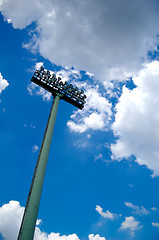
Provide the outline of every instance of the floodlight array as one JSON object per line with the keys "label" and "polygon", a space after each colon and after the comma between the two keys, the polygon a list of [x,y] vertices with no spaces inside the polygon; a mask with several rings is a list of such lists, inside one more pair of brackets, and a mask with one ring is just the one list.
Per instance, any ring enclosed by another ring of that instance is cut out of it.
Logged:
{"label": "floodlight array", "polygon": [[44,67],[41,67],[40,70],[36,70],[31,80],[33,82],[42,87],[51,93],[52,93],[53,96],[60,95],[60,98],[64,100],[81,109],[84,107],[86,96],[83,90],[79,90],[77,87],[73,87],[73,85],[72,84],[68,84],[67,80],[63,83],[61,78],[59,76],[57,79],[55,74],[51,74],[49,70],[45,70]]}

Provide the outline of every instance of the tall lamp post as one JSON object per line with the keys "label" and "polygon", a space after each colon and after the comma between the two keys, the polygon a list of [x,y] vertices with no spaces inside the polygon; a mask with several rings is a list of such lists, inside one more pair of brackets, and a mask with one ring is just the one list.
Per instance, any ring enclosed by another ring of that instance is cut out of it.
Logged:
{"label": "tall lamp post", "polygon": [[52,138],[53,131],[59,103],[60,99],[64,100],[70,103],[80,109],[84,108],[85,100],[86,96],[82,90],[81,91],[76,87],[74,88],[72,84],[68,84],[66,81],[64,84],[59,76],[57,79],[55,74],[51,75],[50,71],[46,70],[42,66],[40,70],[36,70],[31,80],[33,82],[42,87],[46,90],[52,93],[54,99],[53,101],[43,139],[40,151],[34,172],[27,201],[22,220],[17,240],[33,240],[34,234],[39,207],[41,195],[45,174],[46,167]]}

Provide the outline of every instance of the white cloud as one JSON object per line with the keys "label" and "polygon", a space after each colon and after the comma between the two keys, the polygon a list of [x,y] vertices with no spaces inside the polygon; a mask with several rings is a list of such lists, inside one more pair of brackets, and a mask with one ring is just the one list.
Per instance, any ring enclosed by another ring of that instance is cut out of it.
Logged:
{"label": "white cloud", "polygon": [[159,228],[159,223],[154,223],[153,221],[152,226]]}
{"label": "white cloud", "polygon": [[[4,238],[6,240],[13,240],[17,239],[24,210],[24,207],[21,207],[18,201],[11,201],[7,204],[5,204],[1,207],[0,208],[0,232]],[[34,240],[80,240],[76,234],[64,235],[60,236],[60,233],[54,233],[52,232],[49,234],[46,233],[41,231],[39,227],[37,227],[41,222],[42,224],[42,220],[38,219],[36,223],[35,233],[34,238]],[[107,240],[103,237],[101,237],[98,235],[91,234],[87,237],[89,237],[89,240]]]}
{"label": "white cloud", "polygon": [[37,62],[35,66],[35,70],[39,70],[42,66],[44,66],[43,62]]}
{"label": "white cloud", "polygon": [[111,219],[112,221],[116,216],[117,218],[117,214],[112,213],[107,210],[106,212],[103,212],[103,208],[102,208],[98,205],[96,205],[96,211],[103,217],[107,219]]}
{"label": "white cloud", "polygon": [[[74,79],[76,80],[77,78],[81,78],[81,76],[80,72],[74,69],[64,68],[56,72],[55,73],[57,78],[60,77],[61,77],[61,78],[63,82],[68,81],[70,81],[70,79]],[[76,82],[76,86],[77,84],[79,82]]]}
{"label": "white cloud", "polygon": [[32,148],[32,152],[34,152],[34,153],[38,151],[39,147],[36,145],[35,144]]}
{"label": "white cloud", "polygon": [[124,202],[126,206],[133,209],[135,211],[132,211],[133,214],[140,215],[145,215],[149,214],[149,211],[147,210],[142,206],[141,207],[133,205],[132,203],[128,202]]}
{"label": "white cloud", "polygon": [[63,235],[61,237],[59,233],[52,233],[48,234],[43,232],[42,233],[40,229],[36,227],[36,230],[34,240],[79,240],[78,236],[75,234],[67,235],[69,236]]}
{"label": "white cloud", "polygon": [[84,124],[78,124],[78,125],[72,121],[70,119],[67,123],[67,125],[72,131],[79,132],[81,133],[86,131],[86,126],[85,128]]}
{"label": "white cloud", "polygon": [[104,237],[100,237],[99,234],[93,235],[95,234],[90,234],[89,236],[89,240],[106,240],[106,238]]}
{"label": "white cloud", "polygon": [[14,28],[20,28],[20,29],[24,28],[30,24],[34,21],[35,21],[47,11],[47,4],[49,8],[49,1],[44,1],[46,2],[42,4],[42,3],[36,0],[34,1],[29,0],[25,2],[26,1],[15,1],[15,3],[14,5],[12,1],[1,0],[0,3],[0,9],[2,13],[7,19],[9,18]]}
{"label": "white cloud", "polygon": [[93,89],[88,85],[89,84],[85,85],[85,93],[87,97],[85,106],[82,110],[78,110],[74,112],[74,114],[70,117],[74,120],[69,120],[67,124],[69,128],[73,131],[78,132],[82,132],[80,133],[87,131],[88,129],[97,130],[106,130],[111,119],[112,112],[111,111],[111,105],[106,98],[102,96],[98,89],[98,85],[97,87]]}
{"label": "white cloud", "polygon": [[99,114],[94,112],[92,113],[88,116],[88,117],[84,119],[84,122],[88,129],[89,128],[90,128],[94,130],[99,129],[103,129],[105,125],[105,124],[102,114]]}
{"label": "white cloud", "polygon": [[[94,74],[97,78],[105,80],[118,79],[122,80],[136,72],[141,68],[141,63],[147,59],[147,54],[148,50],[154,50],[158,43],[158,38],[156,37],[159,32],[158,25],[159,16],[157,11],[158,7],[158,0],[145,1],[141,0],[127,1],[123,0],[119,1],[96,1],[86,0],[76,1],[68,0],[67,3],[63,0],[55,1],[50,0],[42,1],[37,0],[33,1],[15,0],[4,0],[0,2],[0,10],[6,19],[10,19],[14,28],[24,28],[34,21],[36,26],[33,31],[33,40],[30,44],[31,47],[38,47],[40,54],[54,63],[71,68],[73,66],[77,69],[82,69]],[[158,104],[157,95],[157,76],[150,73],[154,71],[151,64],[143,71],[146,74],[143,76],[141,71],[139,77],[133,80],[137,84],[137,88],[130,92],[127,88],[123,88],[123,93],[117,106],[116,120],[113,126],[114,132],[120,137],[116,144],[111,146],[115,158],[120,159],[134,154],[138,163],[146,166],[154,171],[153,176],[159,175],[158,153],[158,131],[153,131],[158,128],[157,117],[157,112],[154,106]],[[110,108],[107,103],[106,112],[86,112],[86,110],[79,114],[84,116],[81,121],[68,122],[68,126],[73,130],[79,132],[83,132],[89,129],[105,130],[107,123],[107,116],[110,116],[109,112]],[[36,92],[45,99],[50,100],[51,95],[42,89]],[[88,109],[91,104],[90,99],[96,100],[93,93],[92,97],[88,97]],[[33,95],[34,88],[30,86],[27,90]],[[153,92],[157,98],[152,97]],[[100,103],[97,109],[100,109]],[[98,124],[95,125],[96,120]]]}
{"label": "white cloud", "polygon": [[4,79],[1,73],[0,74],[0,93],[9,85],[8,81]]}
{"label": "white cloud", "polygon": [[78,1],[68,0],[66,5],[65,0],[56,1],[52,0],[41,1],[37,0],[32,1],[18,0],[13,1],[11,0],[4,0],[0,2],[0,9],[5,18],[10,20],[14,28],[24,28],[33,22],[36,22],[36,31],[33,31],[33,42],[28,44],[33,48],[38,47],[40,54],[45,58],[58,65],[72,67],[73,65],[76,69],[85,70],[94,74],[97,78],[105,80],[114,78],[123,79],[140,68],[141,60],[147,58],[147,51],[157,46],[158,23],[159,17],[157,10],[158,4],[157,0],[146,1],[142,0],[127,1],[123,0],[119,1],[115,0],[104,1],[100,2],[96,0],[92,2],[91,0],[84,0]]}
{"label": "white cloud", "polygon": [[87,148],[89,145],[88,141],[84,139],[79,139],[75,141],[73,145],[78,147],[79,148]]}
{"label": "white cloud", "polygon": [[36,224],[36,226],[40,225],[42,222],[42,220],[41,219],[37,219]]}
{"label": "white cloud", "polygon": [[33,83],[32,83],[28,85],[27,88],[29,94],[32,95],[37,95],[42,97],[43,99],[43,101],[50,101],[52,96],[51,93],[50,93],[44,89],[40,87]]}
{"label": "white cloud", "polygon": [[[99,153],[98,155],[95,155],[95,159],[94,160],[95,162],[100,159],[101,161],[103,158],[103,154]],[[98,205],[97,204],[97,206],[98,206]],[[97,209],[96,208],[96,210],[97,210]]]}
{"label": "white cloud", "polygon": [[91,134],[87,134],[87,138],[90,139],[91,138]]}
{"label": "white cloud", "polygon": [[7,21],[9,24],[12,23],[11,19],[8,18]]}
{"label": "white cloud", "polygon": [[24,213],[24,208],[20,206],[19,202],[15,201],[11,201],[7,204],[5,204],[1,207],[0,208],[0,231],[5,240],[13,240],[17,239],[17,234],[18,236],[19,227],[21,222],[23,211]]}
{"label": "white cloud", "polygon": [[92,76],[93,78],[94,74],[87,71],[86,74],[87,75],[91,78]]}
{"label": "white cloud", "polygon": [[132,155],[136,155],[136,161],[138,164],[147,166],[147,168],[153,170],[153,176],[159,176],[159,111],[158,107],[159,103],[159,99],[158,95],[159,89],[159,61],[153,61],[153,62],[146,64],[140,72],[138,76],[133,78],[133,81],[136,86],[132,91],[123,86],[123,91],[118,103],[116,106],[116,110],[115,121],[112,126],[114,133],[118,138],[115,144],[111,144],[111,148],[113,155],[113,159],[119,160],[119,161]]}
{"label": "white cloud", "polygon": [[129,230],[131,235],[131,236],[135,236],[134,235],[136,231],[141,229],[142,227],[140,224],[140,222],[135,220],[136,219],[132,216],[128,216],[130,217],[125,217],[125,220],[121,223],[121,227],[118,229],[123,231],[128,230]]}

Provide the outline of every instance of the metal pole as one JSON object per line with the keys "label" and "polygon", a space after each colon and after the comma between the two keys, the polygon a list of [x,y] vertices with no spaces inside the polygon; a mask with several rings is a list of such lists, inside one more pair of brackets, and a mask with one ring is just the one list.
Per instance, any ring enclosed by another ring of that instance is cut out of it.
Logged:
{"label": "metal pole", "polygon": [[56,118],[58,108],[60,97],[61,96],[56,95],[53,102],[50,113],[42,143],[40,151],[35,169],[30,189],[25,209],[20,229],[19,234],[17,240],[33,240],[36,223],[39,207],[42,189],[44,180],[46,167],[49,154],[50,147]]}

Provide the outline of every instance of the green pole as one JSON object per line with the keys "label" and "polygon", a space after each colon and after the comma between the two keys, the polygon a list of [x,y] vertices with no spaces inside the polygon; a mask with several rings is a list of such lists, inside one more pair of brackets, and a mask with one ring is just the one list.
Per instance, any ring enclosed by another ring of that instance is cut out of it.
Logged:
{"label": "green pole", "polygon": [[49,154],[50,147],[56,118],[58,108],[60,97],[61,96],[56,95],[53,102],[50,113],[42,143],[40,151],[35,169],[30,189],[25,209],[20,229],[19,234],[17,240],[33,240],[36,223],[39,207],[42,189],[44,180],[46,167]]}

